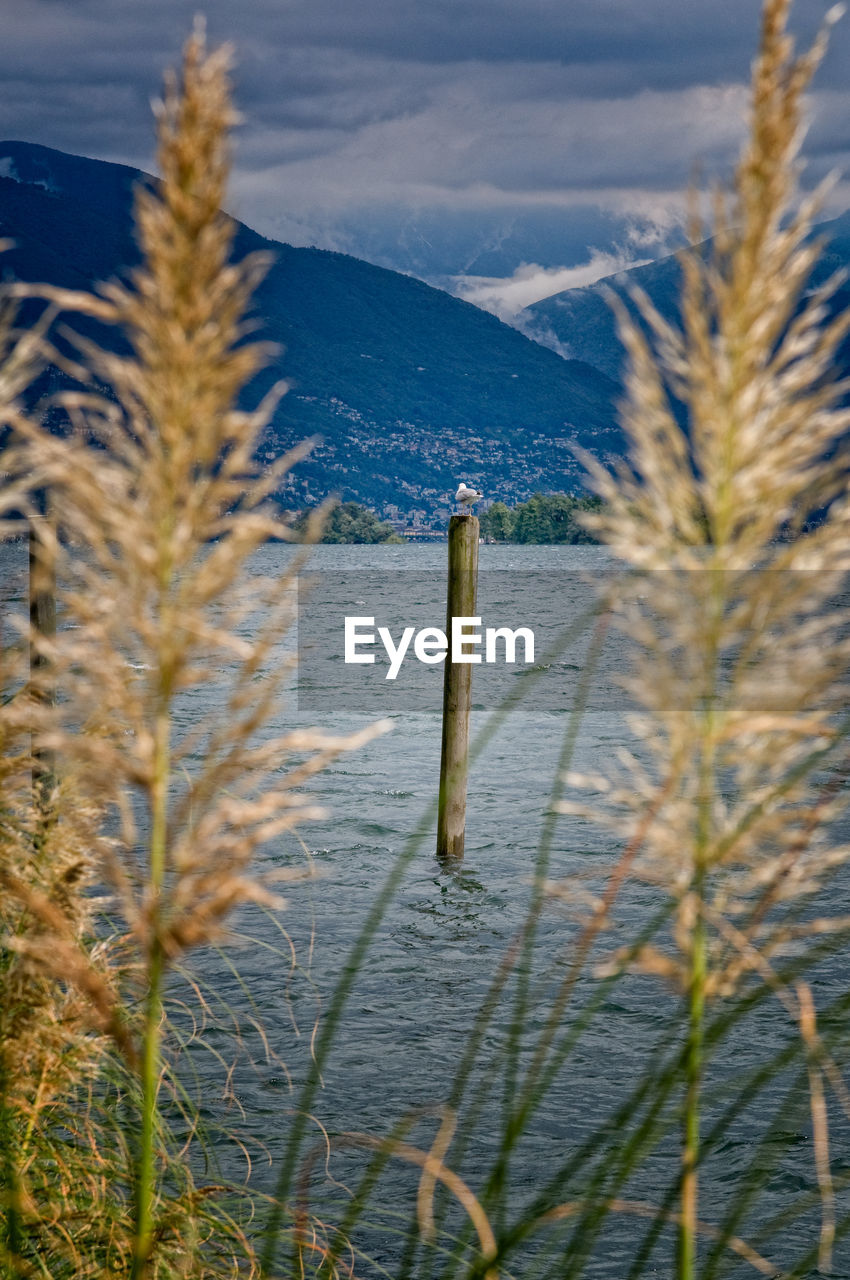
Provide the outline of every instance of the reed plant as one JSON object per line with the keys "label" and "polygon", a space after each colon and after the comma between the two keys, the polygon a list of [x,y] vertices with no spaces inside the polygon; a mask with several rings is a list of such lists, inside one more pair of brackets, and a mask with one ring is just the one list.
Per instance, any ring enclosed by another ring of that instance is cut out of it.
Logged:
{"label": "reed plant", "polygon": [[[26,652],[6,634],[0,659],[0,939],[0,1158],[2,1198],[0,1261],[5,1273],[15,1274],[26,1253],[51,1252],[48,1242],[53,1236],[65,1256],[73,1256],[72,1236],[108,1239],[111,1215],[95,1212],[104,1208],[110,1149],[95,1106],[74,1105],[103,1064],[107,1044],[102,1019],[101,989],[109,984],[109,967],[101,947],[85,947],[88,988],[53,980],[34,957],[59,933],[62,941],[56,944],[75,955],[91,925],[94,906],[88,895],[94,870],[93,841],[99,814],[81,797],[69,804],[61,830],[34,798],[33,780],[46,781],[35,740],[48,726],[50,706],[44,681],[30,680]],[[15,301],[6,297],[0,309],[0,392],[4,406],[12,406],[41,369],[46,324],[23,328]],[[14,479],[14,453],[7,451],[2,459],[10,468],[1,494],[4,528],[28,505],[28,478]],[[53,544],[44,529],[35,574],[46,572]],[[34,670],[45,653],[34,651]],[[82,1206],[96,1211],[88,1218]]]}
{"label": "reed plant", "polygon": [[[31,513],[34,493],[48,492],[56,528],[42,532],[60,582],[60,624],[55,637],[30,636],[43,659],[4,707],[5,721],[35,736],[34,755],[51,751],[59,763],[59,780],[47,794],[28,795],[30,752],[5,757],[3,807],[4,982],[3,1104],[8,1214],[3,1265],[13,1274],[240,1275],[252,1256],[244,1236],[216,1205],[216,1189],[194,1184],[191,1156],[170,1133],[165,1114],[187,1106],[176,1062],[181,1044],[167,1017],[168,980],[191,950],[221,941],[234,911],[248,903],[280,910],[280,884],[306,871],[263,861],[263,850],[322,811],[304,788],[330,760],[368,740],[381,726],[345,738],[310,729],[279,732],[281,701],[293,665],[278,648],[294,617],[296,561],[274,581],[247,571],[248,560],[265,542],[292,536],[268,496],[303,449],[261,471],[253,455],[283,387],[276,387],[254,411],[241,408],[238,397],[269,352],[248,338],[250,297],[267,264],[262,256],[232,259],[234,223],[221,212],[228,168],[229,51],[207,52],[200,27],[186,45],[181,76],[168,78],[158,116],[160,181],[136,192],[136,227],[143,260],[127,282],[111,281],[92,296],[42,289],[50,312],[73,309],[121,332],[123,342],[102,346],[79,339],[76,358],[44,345],[41,352],[75,376],[81,389],[60,397],[67,429],[50,431],[20,407],[22,357],[38,335],[22,335],[7,351],[3,416],[14,435],[2,468],[12,478],[5,501]],[[36,1129],[52,1132],[50,1170],[68,1166],[55,1196],[33,1192],[46,1168],[35,1169],[27,1147]],[[216,685],[216,716],[183,730],[185,701],[201,683]],[[87,1120],[110,1095],[116,1125],[109,1141],[88,1131]],[[112,1237],[92,1243],[68,1219],[113,1223]],[[104,1159],[103,1182],[88,1202],[73,1170],[88,1166],[87,1185]],[[58,1095],[70,1098],[74,1124],[50,1105]],[[180,1118],[191,1136],[198,1123],[190,1110]],[[62,691],[54,706],[45,685]],[[26,1142],[11,1132],[25,1123]]]}
{"label": "reed plant", "polygon": [[634,294],[639,323],[618,305],[628,364],[623,420],[630,446],[630,458],[611,475],[587,459],[605,507],[587,523],[634,573],[618,581],[607,602],[613,617],[634,642],[629,694],[638,744],[616,778],[570,780],[602,790],[590,806],[569,802],[565,809],[609,821],[631,851],[629,873],[670,895],[673,922],[665,946],[651,942],[628,955],[628,966],[670,983],[686,1000],[677,1277],[688,1280],[697,1274],[701,1105],[707,1049],[704,1033],[709,1012],[764,983],[782,1003],[804,1042],[810,1088],[814,1164],[823,1200],[818,1265],[828,1272],[835,1230],[835,1195],[828,1139],[825,1092],[847,1109],[848,1093],[819,1037],[811,990],[801,977],[792,982],[778,976],[783,960],[848,927],[847,912],[825,892],[847,864],[848,848],[838,822],[846,807],[848,659],[846,588],[850,534],[847,386],[833,375],[850,317],[829,307],[841,277],[809,287],[822,245],[812,231],[830,182],[800,199],[797,162],[804,131],[804,94],[825,49],[826,30],[807,53],[796,55],[787,27],[790,0],[767,0],[752,86],[751,131],[730,192],[715,191],[709,224],[701,222],[696,196],[691,201],[690,249],[682,257],[681,329],[664,322],[645,295]]}

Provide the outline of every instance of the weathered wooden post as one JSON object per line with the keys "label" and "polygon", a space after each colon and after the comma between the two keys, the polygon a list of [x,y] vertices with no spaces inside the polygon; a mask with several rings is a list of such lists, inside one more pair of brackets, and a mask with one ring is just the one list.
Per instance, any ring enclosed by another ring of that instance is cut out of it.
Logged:
{"label": "weathered wooden post", "polygon": [[[29,600],[30,634],[29,653],[31,686],[35,699],[42,704],[54,706],[56,692],[49,675],[50,664],[41,640],[51,640],[56,635],[56,584],[55,551],[46,516],[32,516],[29,525]],[[33,789],[35,801],[42,812],[46,811],[55,785],[55,757],[53,751],[33,746]]]}
{"label": "weathered wooden post", "polygon": [[466,513],[450,517],[448,541],[447,635],[449,644],[444,673],[441,761],[437,837],[437,857],[446,860],[463,858],[466,808],[472,664],[451,662],[452,625],[454,618],[475,616],[478,572],[479,523],[475,516]]}

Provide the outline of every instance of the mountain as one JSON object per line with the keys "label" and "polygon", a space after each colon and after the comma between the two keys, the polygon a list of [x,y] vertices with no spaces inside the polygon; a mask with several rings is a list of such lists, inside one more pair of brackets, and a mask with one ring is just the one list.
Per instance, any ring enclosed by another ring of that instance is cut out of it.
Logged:
{"label": "mountain", "polygon": [[[618,383],[622,374],[623,349],[617,334],[616,322],[605,292],[612,292],[622,300],[634,315],[634,308],[629,299],[630,291],[637,287],[647,294],[661,315],[670,322],[678,322],[680,317],[679,300],[681,274],[677,257],[673,255],[604,279],[584,288],[568,290],[550,297],[525,309],[521,314],[524,331],[569,357],[588,363]],[[850,211],[815,228],[813,234],[824,241],[825,247],[812,273],[808,287],[816,288],[836,272],[850,269]],[[830,305],[831,315],[850,308],[850,284],[845,282],[835,295]],[[850,343],[848,339],[841,348],[839,376],[850,377]]]}
{"label": "mountain", "polygon": [[[403,511],[444,512],[459,478],[480,486],[487,495],[516,502],[537,490],[579,490],[582,475],[569,447],[574,441],[600,455],[618,451],[620,444],[613,406],[615,387],[609,378],[582,361],[565,360],[477,308],[417,280],[338,253],[272,242],[237,222],[235,257],[257,250],[271,251],[275,260],[255,299],[260,336],[280,345],[283,354],[251,384],[251,400],[282,376],[290,385],[264,440],[261,455],[266,461],[305,436],[319,435],[322,441],[281,498],[294,507],[336,491],[390,515],[392,505]],[[23,142],[0,143],[0,235],[16,242],[0,261],[4,274],[26,281],[89,289],[98,281],[124,275],[139,260],[132,230],[133,189],[151,178],[127,167],[71,155]]]}

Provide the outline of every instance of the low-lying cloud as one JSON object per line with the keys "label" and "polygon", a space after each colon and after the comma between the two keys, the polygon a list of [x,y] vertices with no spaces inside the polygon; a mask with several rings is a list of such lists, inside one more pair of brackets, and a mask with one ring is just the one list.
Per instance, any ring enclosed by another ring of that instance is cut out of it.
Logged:
{"label": "low-lying cloud", "polygon": [[522,310],[541,300],[568,289],[580,288],[621,271],[644,264],[648,259],[634,259],[626,255],[595,251],[588,262],[572,267],[545,268],[537,264],[522,263],[510,277],[500,278],[473,276],[457,276],[452,279],[452,291],[457,296],[494,314],[506,322],[513,322]]}

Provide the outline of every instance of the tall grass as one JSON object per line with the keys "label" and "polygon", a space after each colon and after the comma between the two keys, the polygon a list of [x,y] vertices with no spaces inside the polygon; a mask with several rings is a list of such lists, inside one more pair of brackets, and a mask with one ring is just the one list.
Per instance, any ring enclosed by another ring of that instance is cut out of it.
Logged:
{"label": "tall grass", "polygon": [[807,287],[821,247],[811,232],[828,184],[798,203],[797,159],[803,134],[803,96],[825,48],[825,35],[799,57],[787,32],[788,0],[768,0],[753,78],[750,136],[729,194],[715,192],[710,226],[702,227],[693,201],[691,237],[699,246],[682,255],[682,330],[671,329],[643,295],[635,297],[643,327],[620,314],[629,367],[623,417],[632,447],[629,461],[614,478],[590,463],[606,507],[591,525],[638,575],[617,585],[610,607],[639,647],[630,684],[641,751],[627,766],[606,809],[627,841],[642,832],[631,872],[673,894],[673,948],[643,947],[631,963],[674,984],[687,999],[678,1276],[688,1280],[696,1273],[701,1102],[707,1009],[759,980],[773,988],[807,1043],[817,1173],[823,1196],[820,1266],[828,1271],[835,1223],[822,1084],[831,1071],[818,1037],[811,994],[806,984],[785,985],[773,966],[792,944],[847,928],[846,914],[800,913],[847,861],[830,828],[846,805],[848,658],[843,590],[850,547],[846,388],[831,377],[850,316],[828,314],[838,277],[812,292]]}
{"label": "tall grass", "polygon": [[[321,812],[304,788],[335,755],[363,744],[383,725],[349,737],[274,727],[290,670],[275,648],[292,619],[298,556],[281,579],[261,580],[248,562],[265,541],[290,537],[269,498],[299,450],[262,474],[253,454],[281,388],[251,412],[239,397],[268,352],[249,338],[251,293],[266,266],[261,256],[233,262],[233,225],[223,213],[231,117],[227,50],[209,53],[197,29],[158,111],[160,182],[136,195],[141,267],[90,297],[46,288],[41,325],[20,330],[10,288],[0,316],[0,405],[11,432],[0,511],[35,515],[38,494],[49,492],[55,524],[41,520],[43,555],[58,568],[60,619],[56,635],[6,636],[0,716],[0,1011],[1,1269],[9,1276],[377,1275],[366,1254],[371,1224],[393,1224],[397,1280],[522,1274],[566,1280],[585,1274],[614,1215],[636,1225],[627,1280],[653,1271],[660,1242],[677,1233],[676,1280],[715,1276],[731,1259],[768,1275],[828,1271],[835,1243],[849,1227],[829,1133],[829,1113],[850,1103],[841,1075],[850,998],[817,1012],[809,971],[850,934],[848,913],[824,908],[824,892],[849,858],[834,829],[845,808],[847,657],[839,595],[850,560],[850,519],[843,440],[850,418],[829,371],[850,322],[827,312],[831,286],[806,292],[819,247],[809,239],[819,195],[795,203],[803,98],[824,44],[797,58],[787,34],[788,0],[765,0],[762,46],[753,73],[752,134],[729,194],[715,194],[711,227],[691,222],[696,248],[683,256],[683,328],[674,331],[639,297],[640,324],[622,320],[630,362],[623,416],[631,457],[613,476],[590,464],[605,506],[589,523],[632,572],[603,601],[543,823],[527,916],[494,973],[451,1078],[432,1106],[388,1119],[385,1134],[327,1132],[320,1155],[354,1170],[343,1206],[313,1206],[312,1119],[348,1001],[386,911],[435,816],[427,813],[376,895],[320,1023],[271,1197],[200,1178],[203,1124],[187,1090],[183,1027],[169,1012],[173,976],[198,949],[225,942],[234,911],[246,903],[280,911],[279,882],[303,871],[273,871],[265,850]],[[514,1174],[527,1137],[588,1036],[609,1027],[611,997],[634,971],[673,989],[669,1022],[614,1105],[556,1152],[520,1196]],[[637,742],[616,780],[568,774],[605,633],[619,626],[636,645],[629,687]],[[814,1184],[766,1225],[819,1208],[819,1226],[801,1258],[772,1262],[772,1243],[745,1230],[785,1128],[798,1124],[809,1109]],[[699,1181],[730,1125],[768,1099],[775,1109],[720,1222],[706,1222]],[[778,999],[796,1035],[705,1105],[712,1062],[769,999]],[[607,823],[619,850],[599,884],[551,882],[551,853],[564,812]],[[61,398],[68,430],[53,435],[20,407],[26,387],[47,359],[65,365],[83,389]],[[75,359],[49,345],[56,310],[78,310],[123,334],[117,353],[81,340]],[[650,885],[650,907],[638,932],[609,941],[633,884]],[[573,915],[561,952],[540,957],[543,913],[562,907]],[[640,1193],[648,1165],[666,1158],[674,1141],[679,1163],[657,1203]],[[216,713],[187,730],[183,708],[202,684]],[[479,735],[478,750],[523,697],[520,685]],[[485,1164],[472,1163],[482,1129],[493,1140]],[[580,784],[598,790],[590,803],[563,795]],[[28,641],[39,659],[24,669]]]}
{"label": "tall grass", "polygon": [[[51,495],[62,538],[51,541],[60,576],[62,623],[53,643],[37,638],[48,659],[5,708],[8,721],[26,724],[61,763],[61,781],[50,798],[50,839],[34,842],[26,757],[11,757],[4,779],[7,806],[21,817],[4,841],[2,866],[10,1003],[20,1022],[8,1028],[6,1074],[19,1081],[26,1034],[44,1042],[45,1027],[61,1019],[56,1055],[71,1081],[57,1075],[58,1063],[27,1066],[42,1093],[85,1086],[105,1036],[120,1073],[128,1167],[112,1171],[111,1195],[123,1210],[117,1256],[74,1257],[74,1274],[127,1266],[132,1276],[216,1272],[216,1243],[198,1229],[198,1200],[212,1201],[176,1161],[162,1112],[181,1095],[171,1062],[176,1047],[164,1016],[166,977],[190,950],[222,939],[229,915],[244,902],[280,909],[279,883],[297,873],[260,867],[262,848],[321,812],[304,787],[336,755],[369,739],[374,729],[347,739],[314,731],[276,732],[277,714],[290,667],[269,657],[293,619],[296,561],[283,579],[264,581],[244,572],[249,557],[269,539],[290,536],[267,497],[301,450],[262,474],[254,461],[255,447],[282,388],[251,413],[238,407],[237,395],[266,357],[263,346],[246,340],[249,297],[267,265],[261,256],[232,261],[233,223],[223,214],[230,112],[227,50],[207,54],[200,29],[187,43],[180,81],[169,77],[158,114],[160,183],[136,194],[136,220],[143,261],[128,283],[110,282],[93,297],[53,294],[51,301],[119,327],[130,348],[126,355],[82,343],[78,373],[92,388],[63,398],[70,429],[54,436],[18,409],[11,386],[5,413],[17,436],[4,468]],[[15,1168],[6,1257],[24,1273],[37,1263],[16,1225],[17,1202],[27,1198],[26,1159]],[[189,732],[181,730],[178,708],[190,691],[208,680],[219,686],[216,716]],[[110,939],[92,930],[87,882],[109,892]],[[47,679],[64,693],[56,709],[37,696],[36,680]],[[7,1089],[3,1114],[11,1125],[25,1104]],[[24,337],[6,359],[12,377]],[[6,501],[21,499],[22,479]],[[79,1153],[80,1140],[60,1144]]]}

